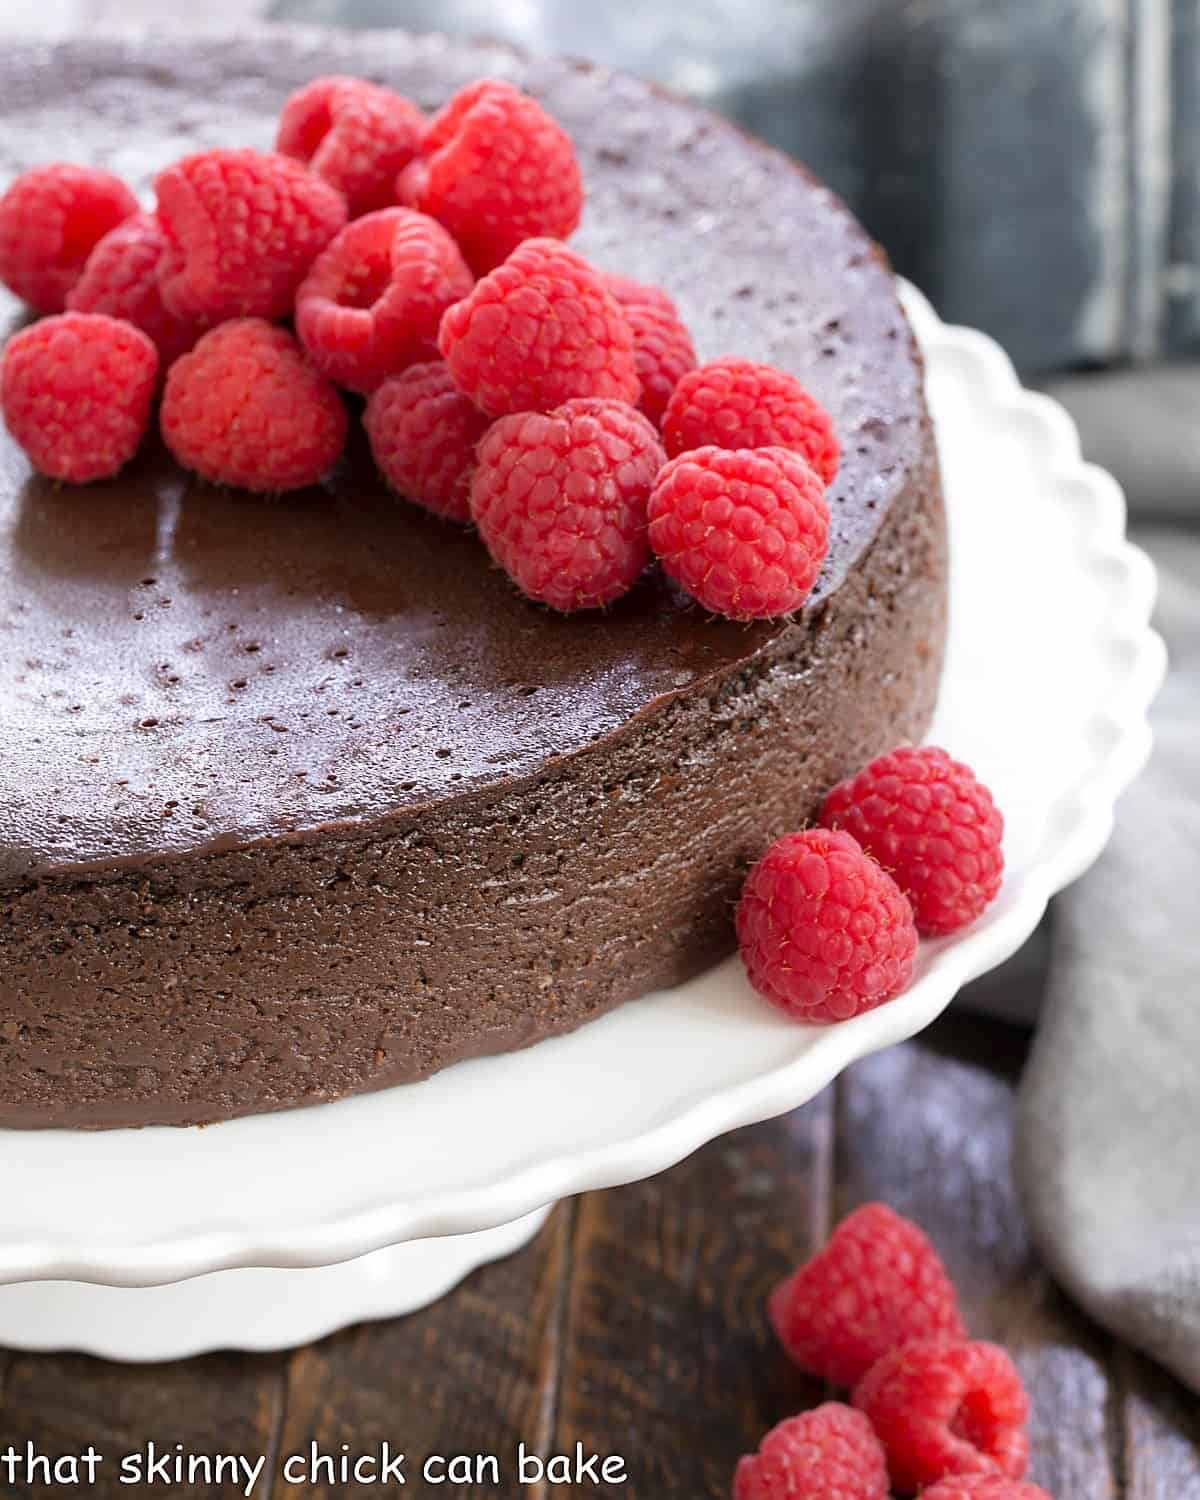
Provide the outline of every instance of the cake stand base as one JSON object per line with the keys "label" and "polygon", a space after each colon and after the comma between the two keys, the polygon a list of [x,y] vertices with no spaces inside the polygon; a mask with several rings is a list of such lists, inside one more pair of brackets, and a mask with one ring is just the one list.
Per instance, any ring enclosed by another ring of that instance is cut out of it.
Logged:
{"label": "cake stand base", "polygon": [[262,1352],[298,1346],[354,1323],[403,1315],[432,1303],[477,1267],[510,1254],[531,1241],[551,1211],[548,1206],[498,1228],[456,1236],[412,1241],[338,1264],[308,1269],[255,1268],[221,1271],[162,1286],[130,1288],[65,1281],[35,1281],[0,1286],[0,1346],[32,1351],[78,1351],[122,1361],[150,1362],[180,1358],[218,1349]]}

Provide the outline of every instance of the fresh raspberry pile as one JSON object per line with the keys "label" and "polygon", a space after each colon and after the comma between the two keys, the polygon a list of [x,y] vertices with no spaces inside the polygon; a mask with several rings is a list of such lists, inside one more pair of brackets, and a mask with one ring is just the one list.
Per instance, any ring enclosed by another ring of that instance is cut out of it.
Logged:
{"label": "fresh raspberry pile", "polygon": [[967,1336],[958,1308],[955,1290],[933,1245],[917,1226],[878,1202],[861,1207],[844,1219],[823,1249],[774,1290],[768,1304],[770,1320],[783,1347],[798,1365],[833,1384],[853,1387],[890,1348],[912,1339],[940,1336],[962,1339]]}
{"label": "fresh raspberry pile", "polygon": [[157,345],[163,368],[191,348],[204,329],[201,323],[172,314],[164,304],[157,273],[166,249],[166,238],[156,214],[139,213],[123,221],[96,244],[66,302],[71,311],[98,313],[125,320],[141,330]]}
{"label": "fresh raspberry pile", "polygon": [[1028,1401],[1016,1369],[1007,1353],[996,1344],[934,1338],[899,1344],[882,1357],[854,1388],[853,1404],[869,1418],[885,1448],[893,1486],[904,1491],[917,1491],[949,1475],[988,1473],[1015,1480],[1023,1477],[1028,1459]]}
{"label": "fresh raspberry pile", "polygon": [[313,173],[343,194],[352,218],[394,204],[396,176],[417,154],[425,127],[424,115],[412,102],[386,88],[363,79],[331,74],[313,79],[284,103],[276,139],[276,151],[306,164]]}
{"label": "fresh raspberry pile", "polygon": [[731,356],[711,361],[681,376],[674,388],[662,419],[663,442],[669,457],[712,445],[728,449],[786,447],[806,458],[825,486],[832,482],[838,469],[839,447],[829,414],[793,375],[749,360]]}
{"label": "fresh raspberry pile", "polygon": [[910,901],[919,931],[932,935],[948,934],[972,922],[998,894],[1003,874],[1003,818],[990,793],[968,767],[936,747],[902,747],[875,759],[856,775],[836,785],[826,799],[819,820],[828,827],[848,830],[894,877]]}
{"label": "fresh raspberry pile", "polygon": [[645,417],[620,401],[576,398],[545,414],[525,412],[496,421],[480,444],[470,495],[471,514],[489,551],[527,596],[563,612],[605,605],[628,591],[647,563],[646,502],[654,477],[664,460],[657,433]]}
{"label": "fresh raspberry pile", "polygon": [[850,1019],[895,997],[910,981],[917,940],[911,909],[894,882],[848,834],[812,828],[777,840],[755,865],[746,879],[736,913],[738,942],[750,983],[771,1003],[798,1020],[816,1024]]}
{"label": "fresh raspberry pile", "polygon": [[488,419],[457,389],[444,363],[439,360],[410,366],[407,370],[384,381],[371,395],[363,418],[375,462],[391,486],[409,499],[450,520],[464,522],[470,519],[469,495],[477,444],[489,426]]}
{"label": "fresh raspberry pile", "polygon": [[[584,187],[572,140],[537,100],[508,81],[484,78],[465,86],[428,120],[413,102],[370,80],[333,74],[314,78],[283,102],[272,153],[249,145],[196,151],[157,173],[154,206],[143,213],[126,185],[98,169],[55,164],[24,174],[0,200],[0,279],[38,310],[103,314],[145,334],[160,353],[161,430],[177,460],[214,482],[276,492],[317,482],[335,463],[351,417],[337,389],[369,398],[361,416],[377,467],[402,496],[452,521],[473,519],[486,546],[529,599],[564,612],[612,605],[655,563],[704,608],[742,621],[786,615],[806,605],[828,545],[829,515],[823,492],[837,462],[831,421],[794,376],[740,359],[699,366],[691,335],[666,289],[594,267],[564,243],[581,219]],[[78,454],[67,460],[25,420],[18,437],[30,457],[53,473],[84,472]],[[105,470],[128,445],[106,445],[94,466]],[[289,320],[298,341],[263,329]]]}
{"label": "fresh raspberry pile", "polygon": [[103,169],[54,163],[19,175],[0,199],[0,281],[38,312],[48,314],[62,312],[94,246],[139,209],[134,195],[121,180]]}
{"label": "fresh raspberry pile", "polygon": [[158,372],[158,355],[152,342],[132,325],[101,315],[69,313],[48,317],[13,335],[6,348],[0,379],[0,403],[6,425],[40,471],[49,477],[80,484],[113,476],[134,455],[146,429]]}
{"label": "fresh raspberry pile", "polygon": [[245,149],[217,149],[191,155],[160,173],[155,182],[159,217],[169,243],[157,273],[164,302],[172,313],[210,325],[247,315],[277,320],[291,313],[295,294],[313,260],[347,221],[346,203],[341,193],[288,157]]}
{"label": "fresh raspberry pile", "polygon": [[299,344],[288,332],[259,318],[229,321],[202,337],[194,349],[170,367],[162,400],[161,423],[164,441],[181,464],[214,483],[265,492],[280,492],[318,483],[338,459],[346,438],[347,414],[334,386],[307,361]]}
{"label": "fresh raspberry pile", "polygon": [[668,403],[681,377],[696,366],[696,355],[690,335],[669,295],[661,288],[610,274],[604,279],[607,288],[623,310],[633,335],[635,365],[641,389],[638,407],[656,424],[660,426]]}
{"label": "fresh raspberry pile", "polygon": [[296,294],[295,331],[317,367],[341,386],[366,394],[409,365],[436,356],[438,328],[443,312],[470,292],[474,279],[452,238],[435,220],[407,208],[389,208],[366,214],[347,225],[314,262]]}
{"label": "fresh raspberry pile", "polygon": [[887,1500],[888,1484],[885,1454],[868,1420],[851,1407],[830,1402],[780,1423],[765,1436],[756,1454],[740,1459],[733,1482],[733,1500]]}
{"label": "fresh raspberry pile", "polygon": [[421,143],[421,153],[402,175],[397,186],[401,200],[439,220],[457,240],[473,270],[482,275],[502,263],[525,239],[544,237],[566,240],[579,223],[583,202],[582,180],[571,139],[536,101],[509,83],[484,79],[463,88],[430,123]]}
{"label": "fresh raspberry pile", "polygon": [[440,324],[439,347],[459,388],[492,418],[524,411],[545,411],[575,397],[597,397],[635,404],[640,393],[631,328],[600,275],[582,258],[554,239],[528,239],[498,268],[479,281],[469,295],[447,311]]}
{"label": "fresh raspberry pile", "polygon": [[649,505],[650,542],[665,571],[710,611],[737,619],[771,618],[798,610],[810,592],[828,547],[829,513],[819,477],[801,457],[784,448],[730,450],[708,446],[669,461],[658,477]]}
{"label": "fresh raspberry pile", "polygon": [[802,1265],[769,1296],[768,1315],[785,1350],[802,1368],[833,1383],[853,1388],[853,1407],[867,1419],[885,1474],[872,1467],[862,1429],[853,1445],[859,1464],[848,1461],[847,1448],[852,1436],[840,1414],[847,1410],[832,1403],[784,1422],[766,1436],[757,1454],[741,1459],[734,1479],[732,1500],[808,1500],[808,1496],[888,1496],[888,1478],[897,1495],[919,1492],[924,1500],[1048,1500],[1044,1490],[1022,1481],[1028,1459],[1028,1402],[1016,1368],[1004,1350],[993,1344],[970,1340],[959,1313],[955,1292],[937,1252],[919,1228],[883,1204],[865,1204],[842,1221],[823,1250]]}

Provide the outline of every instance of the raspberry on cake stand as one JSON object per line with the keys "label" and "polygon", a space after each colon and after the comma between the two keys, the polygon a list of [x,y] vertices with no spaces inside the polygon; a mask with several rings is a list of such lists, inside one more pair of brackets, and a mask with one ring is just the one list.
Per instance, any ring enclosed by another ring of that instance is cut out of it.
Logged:
{"label": "raspberry on cake stand", "polygon": [[[802,1104],[856,1058],[919,1031],[969,979],[1000,963],[1031,933],[1050,896],[1094,860],[1110,832],[1115,799],[1149,753],[1146,712],[1164,670],[1163,646],[1148,626],[1154,579],[1146,557],[1124,541],[1122,497],[1108,475],[1082,463],[1070,421],[1050,400],[1021,392],[1004,355],[981,334],[944,327],[917,295],[905,300],[927,358],[929,396],[939,434],[952,537],[951,637],[934,741],[950,744],[988,779],[1006,813],[1006,881],[997,900],[972,927],[921,946],[914,986],[897,1000],[835,1027],[799,1026],[753,996],[735,959],[684,986],[623,1007],[583,1029],[524,1051],[455,1065],[422,1084],[385,1090],[323,1107],[256,1116],[198,1130],[5,1132],[0,1164],[0,1343],[30,1349],[74,1348],[123,1359],[165,1359],[218,1347],[261,1349],[290,1346],[354,1321],[406,1312],[434,1300],[473,1267],[528,1241],[557,1197],[654,1174],[722,1132]],[[1029,597],[1046,601],[1042,610],[1013,607]]]}

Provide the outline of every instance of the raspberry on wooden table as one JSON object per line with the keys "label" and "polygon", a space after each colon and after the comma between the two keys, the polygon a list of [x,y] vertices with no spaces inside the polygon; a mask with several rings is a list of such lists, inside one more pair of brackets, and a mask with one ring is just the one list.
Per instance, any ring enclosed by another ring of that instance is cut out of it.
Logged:
{"label": "raspberry on wooden table", "polygon": [[163,370],[180,355],[190,349],[204,329],[203,324],[174,316],[163,303],[157,272],[166,248],[166,239],[156,215],[139,212],[110,231],[92,250],[81,276],[67,298],[69,310],[103,314],[124,319],[143,331],[157,346]]}
{"label": "raspberry on wooden table", "polygon": [[1051,1496],[1037,1485],[996,1475],[976,1475],[959,1475],[943,1480],[921,1492],[921,1500],[1052,1500]]}
{"label": "raspberry on wooden table", "polygon": [[986,1472],[1015,1480],[1023,1477],[1028,1459],[1027,1398],[1016,1369],[1007,1353],[995,1344],[936,1338],[909,1342],[893,1349],[875,1364],[853,1392],[853,1403],[870,1419],[886,1451],[893,1485],[903,1492],[919,1490],[949,1476]]}
{"label": "raspberry on wooden table", "polygon": [[247,316],[277,319],[291,312],[297,289],[313,260],[347,221],[344,196],[290,157],[247,149],[216,149],[190,155],[161,172],[155,182],[159,215],[168,243],[159,272],[164,304],[177,316],[212,323]]}
{"label": "raspberry on wooden table", "polygon": [[852,1387],[888,1350],[910,1339],[934,1336],[967,1337],[953,1286],[934,1247],[918,1226],[880,1202],[858,1207],[837,1226],[825,1247],[774,1289],[767,1304],[771,1323],[785,1350],[800,1367],[834,1384]]}
{"label": "raspberry on wooden table", "polygon": [[93,247],[120,223],[138,212],[138,203],[129,188],[112,173],[96,168],[57,163],[32,169],[16,177],[0,199],[0,280],[15,294],[43,314],[62,311]]}
{"label": "raspberry on wooden table", "polygon": [[437,356],[437,331],[443,312],[469,292],[475,280],[450,235],[435,220],[408,208],[390,208],[364,215],[348,224],[315,260],[296,294],[296,331],[316,366],[337,383],[365,394],[410,364]]}
{"label": "raspberry on wooden table", "polygon": [[490,421],[457,390],[442,360],[412,365],[407,370],[384,381],[369,397],[363,419],[375,462],[389,483],[403,496],[450,520],[470,521],[469,491],[476,460],[476,447]]}
{"label": "raspberry on wooden table", "polygon": [[289,97],[281,111],[275,150],[301,162],[345,196],[350,214],[355,216],[394,204],[396,175],[416,154],[426,123],[422,112],[408,99],[366,79],[338,75],[316,77]]}
{"label": "raspberry on wooden table", "polygon": [[820,1024],[848,1019],[896,997],[910,981],[917,940],[911,909],[893,880],[845,833],[813,828],[778,839],[752,868],[745,882],[735,916],[739,947],[750,982],[765,998],[797,1020]]}
{"label": "raspberry on wooden table", "polygon": [[573,398],[594,397],[636,403],[639,393],[632,332],[623,313],[596,270],[557,240],[543,238],[526,240],[503,264],[479,281],[469,295],[445,312],[439,332],[439,347],[459,388],[488,414],[497,417],[516,412],[545,411]]}
{"label": "raspberry on wooden table", "polygon": [[665,571],[711,612],[737,619],[772,618],[798,609],[812,589],[828,546],[829,512],[820,480],[804,459],[784,448],[731,450],[707,446],[669,461],[659,475],[649,504],[650,542]]}
{"label": "raspberry on wooden table", "polygon": [[280,492],[318,483],[342,452],[347,430],[347,414],[334,385],[310,364],[296,340],[285,330],[257,318],[226,322],[208,333],[168,371],[160,414],[162,433],[169,449],[181,464],[213,482],[261,492]]}
{"label": "raspberry on wooden table", "polygon": [[669,399],[681,377],[696,366],[696,356],[690,335],[669,295],[657,286],[639,283],[626,277],[607,275],[605,285],[623,309],[633,335],[636,367],[641,386],[639,407],[656,425],[660,425]]}
{"label": "raspberry on wooden table", "polygon": [[1003,818],[989,791],[966,765],[951,758],[945,750],[934,747],[901,747],[872,760],[860,773],[838,784],[827,797],[819,819],[826,826],[846,829],[892,874],[911,902],[919,931],[932,935],[951,933],[977,918],[1000,890],[1003,872]]}
{"label": "raspberry on wooden table", "polygon": [[646,500],[663,456],[656,430],[642,414],[617,401],[581,399],[566,402],[548,414],[521,412],[496,421],[478,446],[478,463],[471,484],[471,512],[489,552],[525,594],[562,612],[602,606],[630,590],[650,558],[646,535]]}
{"label": "raspberry on wooden table", "polygon": [[510,83],[484,78],[460,90],[428,124],[419,155],[401,174],[397,184],[399,199],[439,219],[456,239],[477,275],[499,266],[523,240],[535,237],[567,238],[579,224],[583,202],[582,179],[570,137],[537,102]]}
{"label": "raspberry on wooden table", "polygon": [[735,356],[726,356],[709,362],[683,375],[675,387],[662,419],[663,442],[669,456],[710,445],[733,449],[777,446],[789,448],[806,458],[827,486],[837,473],[840,451],[830,415],[794,376],[773,367]]}
{"label": "raspberry on wooden table", "polygon": [[69,313],[48,317],[14,334],[5,346],[0,367],[0,407],[9,430],[39,471],[51,478],[82,483],[114,476],[136,451],[147,428],[159,367],[158,353],[148,337],[128,323],[102,315]]}
{"label": "raspberry on wooden table", "polygon": [[764,1437],[756,1454],[740,1458],[733,1483],[733,1500],[887,1500],[888,1486],[884,1452],[868,1421],[850,1407],[831,1402],[781,1422]]}

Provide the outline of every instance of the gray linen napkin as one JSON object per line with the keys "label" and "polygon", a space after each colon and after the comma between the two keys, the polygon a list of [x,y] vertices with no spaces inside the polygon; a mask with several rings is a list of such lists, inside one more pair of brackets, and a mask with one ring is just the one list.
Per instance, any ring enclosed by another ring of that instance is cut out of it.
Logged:
{"label": "gray linen napkin", "polygon": [[1165,1365],[1200,1391],[1200,530],[1200,460],[1188,467],[1180,455],[1195,456],[1200,404],[1200,374],[1181,372],[1167,376],[1175,396],[1187,385],[1189,402],[1164,400],[1160,377],[1125,389],[1117,428],[1111,388],[1071,398],[1089,456],[1107,460],[1126,485],[1134,517],[1148,509],[1179,524],[1138,526],[1136,534],[1160,567],[1159,626],[1171,655],[1170,677],[1154,709],[1155,749],[1147,771],[1120,801],[1115,836],[1096,867],[1055,901],[1042,1016],[1020,1092],[1016,1167],[1024,1205],[1038,1249],[1062,1285],[1098,1322]]}

